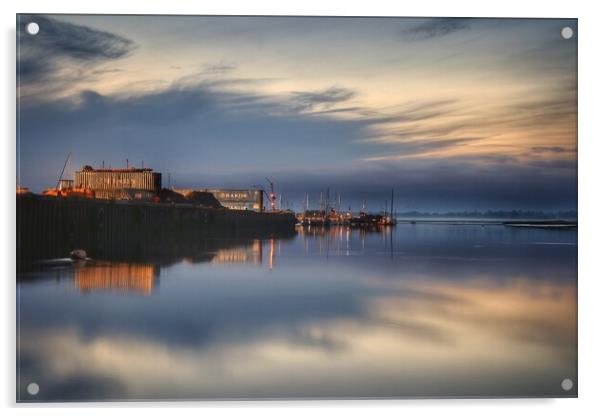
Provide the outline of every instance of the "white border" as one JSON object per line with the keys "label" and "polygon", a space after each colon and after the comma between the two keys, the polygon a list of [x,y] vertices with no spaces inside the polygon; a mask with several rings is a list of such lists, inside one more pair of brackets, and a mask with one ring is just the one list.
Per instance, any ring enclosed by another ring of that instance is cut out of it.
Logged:
{"label": "white border", "polygon": [[[599,265],[602,231],[599,220],[602,210],[597,166],[602,163],[600,152],[602,137],[600,125],[601,68],[600,47],[602,22],[594,1],[557,1],[533,2],[509,0],[495,2],[454,0],[400,2],[345,0],[336,1],[306,0],[291,2],[272,0],[195,2],[191,0],[98,0],[94,3],[71,0],[8,0],[1,3],[2,35],[2,76],[1,125],[5,132],[2,142],[2,196],[0,228],[3,232],[0,253],[4,271],[2,275],[4,316],[1,347],[2,369],[0,376],[0,404],[12,411],[29,413],[42,410],[51,414],[79,414],[83,408],[93,414],[105,414],[108,409],[117,415],[131,412],[135,406],[150,414],[163,414],[168,406],[187,413],[212,411],[218,413],[238,411],[258,415],[287,413],[304,415],[308,412],[323,414],[342,411],[349,415],[376,411],[384,413],[417,412],[428,414],[465,415],[475,414],[504,415],[519,413],[558,415],[602,413],[599,399],[600,373],[601,332],[602,276]],[[375,16],[464,16],[487,17],[579,17],[579,320],[579,399],[437,400],[377,401],[209,402],[141,403],[49,405],[15,405],[15,198],[15,16],[17,12],[60,13],[181,14],[318,15]]]}

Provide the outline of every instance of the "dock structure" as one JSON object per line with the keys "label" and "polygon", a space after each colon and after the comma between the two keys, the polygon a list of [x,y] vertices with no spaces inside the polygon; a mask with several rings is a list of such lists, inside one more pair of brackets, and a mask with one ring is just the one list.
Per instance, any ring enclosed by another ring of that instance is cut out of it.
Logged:
{"label": "dock structure", "polygon": [[266,238],[276,234],[294,234],[296,219],[292,213],[274,213],[208,208],[187,204],[172,204],[78,198],[60,198],[26,194],[17,196],[17,242],[18,258],[40,258],[63,257],[75,248],[85,249],[89,256],[98,258],[107,256],[113,258],[120,253],[128,253],[124,258],[132,257],[131,251],[151,252],[160,254],[179,246],[199,244],[210,238],[237,238],[241,237]]}

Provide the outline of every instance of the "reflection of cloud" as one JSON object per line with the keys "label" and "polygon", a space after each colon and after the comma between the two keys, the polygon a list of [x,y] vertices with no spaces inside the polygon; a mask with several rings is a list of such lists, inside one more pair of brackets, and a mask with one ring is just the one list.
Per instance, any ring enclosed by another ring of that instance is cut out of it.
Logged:
{"label": "reflection of cloud", "polygon": [[[482,395],[561,395],[558,382],[565,377],[574,378],[576,370],[576,294],[574,286],[517,279],[501,285],[495,280],[477,279],[459,284],[420,279],[393,280],[372,278],[367,281],[385,292],[366,297],[365,319],[341,316],[336,319],[308,320],[293,326],[278,326],[258,337],[243,337],[232,341],[219,336],[208,344],[171,343],[113,330],[86,337],[72,328],[27,331],[21,335],[21,359],[30,363],[21,373],[23,381],[38,377],[59,400],[73,393],[51,387],[72,384],[68,381],[82,379],[98,383],[102,391],[107,391],[107,385],[119,386],[119,391],[112,390],[110,398],[139,398],[284,397],[439,395],[477,396]],[[96,397],[91,385],[79,399]]]}
{"label": "reflection of cloud", "polygon": [[326,326],[312,325],[294,328],[290,341],[294,346],[311,348],[326,354],[332,354],[334,357],[337,354],[344,353],[349,346],[349,345],[336,334],[331,333]]}
{"label": "reflection of cloud", "polygon": [[[308,321],[332,320],[347,316],[355,316],[362,313],[361,297],[370,293],[370,289],[350,282],[343,284],[340,278],[325,279],[311,276],[311,269],[289,270],[291,274],[302,273],[308,275],[303,281],[287,280],[275,285],[273,280],[264,278],[267,271],[260,268],[233,264],[234,270],[241,270],[238,275],[232,277],[232,268],[199,264],[199,274],[195,281],[183,283],[189,286],[183,291],[166,295],[164,290],[159,297],[152,297],[160,300],[162,296],[168,296],[168,300],[159,306],[144,297],[135,302],[132,297],[113,296],[107,300],[111,306],[98,315],[85,310],[73,321],[73,304],[38,298],[25,300],[25,304],[35,304],[46,301],[52,303],[53,314],[38,315],[36,306],[24,308],[23,321],[35,326],[50,327],[60,326],[65,320],[73,322],[79,332],[88,337],[107,331],[154,339],[162,343],[196,346],[210,345],[223,339],[232,340],[262,338],[275,329],[286,328],[293,332]],[[178,275],[180,268],[192,267],[186,263],[175,265],[170,273]],[[96,295],[92,299],[101,299]]]}
{"label": "reflection of cloud", "polygon": [[[488,333],[501,339],[521,343],[535,343],[542,346],[553,345],[563,357],[568,352],[575,353],[574,349],[576,342],[576,291],[574,285],[545,282],[535,282],[524,279],[514,279],[500,283],[490,280],[477,279],[454,283],[417,280],[399,283],[381,282],[388,287],[396,287],[404,294],[407,290],[414,291],[419,296],[395,296],[376,302],[375,310],[381,310],[380,315],[388,318],[390,323],[411,321],[419,328],[427,328],[416,324],[420,322],[429,322],[432,326],[429,331],[438,330],[442,333],[448,332],[441,330],[452,323],[477,331],[481,335]],[[429,298],[420,294],[431,294]],[[409,326],[410,333],[415,327]]]}
{"label": "reflection of cloud", "polygon": [[399,318],[396,319],[380,318],[372,319],[369,322],[375,325],[386,326],[393,328],[397,330],[406,337],[425,341],[430,343],[453,344],[453,339],[443,329],[431,324],[417,322],[413,319]]}

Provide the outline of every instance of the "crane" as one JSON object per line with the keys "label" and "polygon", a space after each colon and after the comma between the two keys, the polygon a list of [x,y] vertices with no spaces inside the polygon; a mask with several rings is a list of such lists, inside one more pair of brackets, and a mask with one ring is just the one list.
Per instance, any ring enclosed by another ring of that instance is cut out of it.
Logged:
{"label": "crane", "polygon": [[[66,159],[62,170],[57,183],[57,189],[61,188],[60,187],[60,184],[68,164],[70,165],[71,161],[71,152],[69,152]],[[71,170],[70,166],[69,169],[70,170]]]}
{"label": "crane", "polygon": [[266,177],[266,181],[269,183],[270,187],[270,192],[269,196],[270,206],[272,211],[275,211],[276,207],[276,196],[274,192],[274,184],[270,179]]}

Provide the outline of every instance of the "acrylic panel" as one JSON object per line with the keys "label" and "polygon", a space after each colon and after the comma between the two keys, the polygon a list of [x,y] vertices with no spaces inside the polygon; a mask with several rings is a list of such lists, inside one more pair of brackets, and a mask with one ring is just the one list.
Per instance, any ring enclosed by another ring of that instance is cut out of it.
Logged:
{"label": "acrylic panel", "polygon": [[577,397],[577,19],[97,15],[21,15],[17,15],[17,402],[149,400],[512,397]]}

